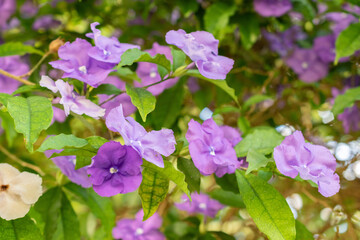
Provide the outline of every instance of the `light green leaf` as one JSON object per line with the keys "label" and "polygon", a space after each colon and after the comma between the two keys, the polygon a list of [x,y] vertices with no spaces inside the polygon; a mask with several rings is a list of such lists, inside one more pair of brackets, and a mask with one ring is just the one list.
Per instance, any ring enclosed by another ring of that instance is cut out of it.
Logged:
{"label": "light green leaf", "polygon": [[240,194],[237,193],[237,194],[231,191],[226,191],[222,189],[216,189],[211,192],[210,193],[211,198],[212,198],[219,201],[221,203],[225,205],[226,205],[239,208],[245,208],[245,206],[240,195]]}
{"label": "light green leaf", "polygon": [[137,107],[142,118],[145,123],[146,119],[147,115],[155,109],[156,102],[156,98],[148,91],[142,88],[135,88],[128,84],[126,84],[126,90],[127,94],[131,97],[131,102]]}
{"label": "light green leaf", "polygon": [[119,89],[115,86],[112,84],[101,84],[101,85],[91,91],[91,96],[96,96],[98,94],[115,95],[115,94],[118,95],[122,93],[123,91]]}
{"label": "light green leaf", "polygon": [[16,132],[13,118],[10,116],[8,112],[4,112],[0,110],[1,125],[2,127],[5,131],[7,141],[9,146],[11,147],[13,145],[16,135],[17,137],[17,132]]}
{"label": "light green leaf", "polygon": [[27,98],[19,97],[15,97],[8,99],[8,105],[7,107],[8,111],[14,120],[15,126],[16,131],[20,133],[24,134],[27,149],[31,152],[33,151],[33,145],[37,139],[41,131],[47,129],[50,125],[53,116],[53,112],[52,105],[50,100],[44,97],[33,96]]}
{"label": "light green leaf", "polygon": [[84,139],[76,137],[73,135],[60,134],[56,136],[52,136],[45,140],[37,151],[42,152],[47,151],[45,150],[53,149],[60,150],[65,148],[66,147],[73,147],[80,148],[88,144],[88,142]]}
{"label": "light green leaf", "polygon": [[47,90],[46,88],[36,85],[25,85],[23,86],[22,86],[15,90],[12,94],[12,96],[23,93],[29,92],[42,91]]}
{"label": "light green leaf", "polygon": [[296,240],[314,240],[313,234],[303,225],[300,221],[296,220]]}
{"label": "light green leaf", "polygon": [[154,63],[163,67],[169,72],[171,71],[171,62],[167,59],[165,55],[161,54],[157,54],[153,57],[148,53],[147,52],[143,52],[136,48],[135,48],[127,50],[127,51],[121,55],[121,60],[118,66],[132,65],[135,62],[147,62]]}
{"label": "light green leaf", "polygon": [[152,170],[159,174],[163,177],[174,182],[182,191],[188,195],[189,199],[191,199],[190,192],[188,189],[188,185],[185,180],[185,174],[175,169],[171,162],[167,161],[164,161],[164,168],[161,168],[149,162],[144,160],[142,166],[143,166]]}
{"label": "light green leaf", "polygon": [[259,229],[262,232],[268,236],[270,240],[295,240],[296,234],[294,217],[285,199],[275,188],[260,178],[252,174],[250,174],[245,176],[244,171],[236,170],[236,175],[241,196],[248,212]]}
{"label": "light green leaf", "polygon": [[257,40],[260,34],[260,28],[257,15],[252,13],[248,13],[241,15],[239,18],[239,30],[242,42],[243,45],[245,49],[249,50]]}
{"label": "light green leaf", "polygon": [[184,66],[185,64],[186,56],[184,52],[183,51],[172,48],[171,49],[171,53],[173,57],[172,71],[174,72],[180,67]]}
{"label": "light green leaf", "polygon": [[230,5],[230,4],[223,2],[218,1],[220,2],[216,2],[206,9],[206,11],[204,17],[205,30],[211,32],[216,36],[220,35],[218,33],[224,28],[228,26],[229,18],[234,14],[236,10],[236,6],[234,3]]}
{"label": "light green leaf", "polygon": [[252,96],[244,102],[243,107],[242,105],[242,110],[245,111],[251,106],[253,105],[269,99],[271,99],[271,97],[270,96],[262,95],[254,95]]}
{"label": "light green leaf", "polygon": [[248,174],[253,171],[255,170],[259,170],[261,167],[265,167],[270,160],[270,159],[267,158],[262,154],[256,151],[257,150],[250,149],[247,155],[246,160],[249,164],[248,168],[247,169],[246,174]]}
{"label": "light green leaf", "polygon": [[336,52],[335,64],[337,64],[338,60],[343,57],[347,57],[350,56],[358,50],[360,49],[360,23],[356,23],[349,25],[346,29],[341,32],[337,38],[335,46]]}
{"label": "light green leaf", "polygon": [[306,20],[310,20],[310,21],[314,19],[317,13],[316,11],[315,4],[310,0],[291,0],[293,5],[293,10],[302,14]]}
{"label": "light green leaf", "polygon": [[261,153],[265,155],[271,153],[272,153],[274,148],[281,143],[284,138],[274,129],[270,127],[261,127],[257,128],[252,132],[245,136],[241,142],[235,146],[235,150],[237,154],[238,157],[242,157],[246,156],[246,155],[250,149],[256,150],[259,153]]}
{"label": "light green leaf", "polygon": [[187,182],[188,186],[188,188],[191,192],[196,191],[199,193],[200,193],[200,189],[201,175],[199,171],[195,166],[193,162],[193,161],[190,160],[185,158],[179,157],[177,161],[177,168],[185,174],[185,181]]}
{"label": "light green leaf", "polygon": [[19,219],[8,221],[5,220],[0,218],[0,239],[5,240],[40,240],[44,239],[35,223],[27,216],[24,217]]}
{"label": "light green leaf", "polygon": [[0,45],[0,57],[16,55],[24,55],[30,53],[41,55],[45,54],[41,51],[33,47],[28,45],[24,45],[23,43],[19,42],[9,42]]}
{"label": "light green leaf", "polygon": [[141,184],[139,188],[139,193],[142,203],[144,214],[143,221],[144,221],[153,215],[156,211],[159,205],[165,198],[167,194],[169,186],[169,180],[150,168],[145,168],[142,173],[143,178]]}
{"label": "light green leaf", "polygon": [[125,67],[117,66],[116,68],[115,66],[116,72],[113,73],[118,76],[123,80],[128,80],[141,82],[141,79],[138,77],[136,72],[134,72],[127,67]]}
{"label": "light green leaf", "polygon": [[338,95],[335,100],[332,110],[333,114],[336,116],[344,111],[346,108],[351,107],[352,107],[355,102],[356,101],[360,100],[360,87],[355,87],[357,88],[353,88],[349,89],[343,94]]}
{"label": "light green leaf", "polygon": [[4,93],[0,93],[0,103],[5,106],[7,106],[8,100],[9,99],[11,98],[11,95]]}
{"label": "light green leaf", "polygon": [[185,18],[189,17],[191,14],[192,13],[196,12],[199,6],[199,3],[195,0],[176,0],[176,6],[178,6],[179,7],[181,12],[183,13]]}

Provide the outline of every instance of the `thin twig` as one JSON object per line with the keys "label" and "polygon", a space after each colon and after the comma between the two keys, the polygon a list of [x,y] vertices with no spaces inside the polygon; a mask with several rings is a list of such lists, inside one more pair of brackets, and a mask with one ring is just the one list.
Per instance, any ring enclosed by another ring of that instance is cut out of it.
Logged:
{"label": "thin twig", "polygon": [[0,151],[3,153],[9,158],[15,162],[21,165],[21,166],[29,168],[37,172],[42,176],[46,175],[45,174],[39,167],[24,161],[20,159],[16,156],[11,153],[1,145],[0,146]]}
{"label": "thin twig", "polygon": [[0,70],[0,74],[1,74],[8,77],[18,81],[26,85],[35,85],[35,84],[31,82],[20,77],[16,76],[1,69]]}
{"label": "thin twig", "polygon": [[27,77],[31,75],[43,62],[43,61],[52,53],[49,51],[45,53],[39,61],[30,71],[25,74],[19,76],[19,78]]}
{"label": "thin twig", "polygon": [[304,188],[302,188],[302,192],[313,201],[313,202],[318,203],[322,205],[327,208],[332,208],[328,203],[322,200],[318,199],[315,197],[309,192]]}

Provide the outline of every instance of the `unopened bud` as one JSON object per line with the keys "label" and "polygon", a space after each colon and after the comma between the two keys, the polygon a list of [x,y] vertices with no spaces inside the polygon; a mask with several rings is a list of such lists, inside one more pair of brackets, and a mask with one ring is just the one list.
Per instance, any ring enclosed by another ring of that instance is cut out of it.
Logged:
{"label": "unopened bud", "polygon": [[52,41],[49,46],[49,51],[52,53],[56,53],[59,49],[59,48],[65,44],[65,43],[62,39],[58,38],[58,39]]}

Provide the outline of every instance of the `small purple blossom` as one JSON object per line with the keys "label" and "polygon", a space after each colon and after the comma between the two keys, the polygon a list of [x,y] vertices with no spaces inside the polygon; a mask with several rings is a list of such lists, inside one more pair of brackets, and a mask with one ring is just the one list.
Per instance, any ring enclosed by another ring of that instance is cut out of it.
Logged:
{"label": "small purple blossom", "polygon": [[[75,169],[76,156],[59,156],[51,159],[54,163],[61,171],[61,172],[69,178],[69,180],[85,188],[87,188],[91,187],[91,183],[89,178],[87,174],[87,166],[76,170]],[[48,150],[43,153],[49,158],[54,153],[59,153],[63,150]]]}
{"label": "small purple blossom", "polygon": [[[30,70],[29,69],[28,65],[21,61],[21,58],[18,56],[10,56],[6,57],[0,57],[0,69],[4,70],[14,75],[18,76],[26,73]],[[10,94],[16,90],[21,84],[21,83],[15,80],[0,74],[0,92],[2,93],[6,93]]]}
{"label": "small purple blossom", "polygon": [[292,9],[292,5],[290,1],[291,0],[254,0],[254,8],[257,13],[265,17],[269,17],[271,16],[278,17],[283,15],[287,12]]}
{"label": "small purple blossom", "polygon": [[109,38],[101,35],[101,31],[95,28],[100,24],[97,22],[95,22],[90,25],[93,33],[86,34],[87,37],[94,39],[95,47],[92,47],[89,51],[89,56],[99,61],[109,63],[118,64],[121,60],[121,56],[125,51],[129,49],[136,48],[140,49],[140,47],[136,45],[128,44],[121,44],[116,37]]}
{"label": "small purple blossom", "polygon": [[63,78],[74,78],[84,82],[96,88],[103,80],[105,80],[109,73],[113,71],[112,69],[116,64],[100,62],[88,56],[88,54],[92,46],[90,43],[82,39],[78,38],[72,43],[68,42],[59,49],[58,54],[61,60],[54,61],[49,63],[53,67],[64,71]]}
{"label": "small purple blossom", "polygon": [[192,201],[190,201],[186,195],[185,193],[181,198],[182,202],[180,203],[175,203],[175,206],[179,209],[187,212],[191,214],[195,214],[198,213],[211,217],[215,217],[217,213],[220,209],[224,208],[225,207],[216,200],[212,199],[207,195],[205,194],[192,193],[191,195]]}
{"label": "small purple blossom", "polygon": [[39,9],[37,5],[31,0],[27,0],[21,7],[20,9],[21,15],[24,18],[30,18],[36,15]]}
{"label": "small purple blossom", "polygon": [[64,110],[58,108],[53,106],[53,118],[51,124],[52,125],[55,121],[58,122],[62,123],[63,122],[66,120],[66,115],[64,111]]}
{"label": "small purple blossom", "polygon": [[289,56],[285,60],[286,64],[293,69],[293,71],[299,75],[299,79],[305,82],[309,83],[318,81],[326,76],[328,72],[328,64],[323,62],[318,56],[312,49],[302,49],[298,48]]}
{"label": "small purple blossom", "polygon": [[122,145],[118,142],[112,141],[106,143],[99,148],[97,155],[93,157],[93,161],[87,170],[87,173],[90,174],[90,180],[93,186],[95,192],[104,197],[108,197],[123,193],[133,192],[139,187],[142,180],[141,169],[142,160],[139,154],[131,147]]}
{"label": "small purple blossom", "polygon": [[163,159],[161,155],[168,156],[172,154],[175,150],[176,141],[172,130],[168,129],[163,129],[158,131],[154,131],[147,132],[143,126],[142,126],[131,117],[124,117],[122,105],[111,110],[106,119],[106,124],[108,128],[112,131],[119,132],[123,138],[126,145],[133,147],[140,155],[144,159],[160,167],[164,167]]}
{"label": "small purple blossom", "polygon": [[146,221],[142,221],[143,216],[144,214],[142,208],[136,215],[136,219],[122,219],[118,221],[113,229],[112,234],[115,239],[130,240],[165,240],[165,236],[159,230],[162,224],[162,218],[156,213],[148,219]]}
{"label": "small purple blossom", "polygon": [[233,140],[229,141],[224,135],[224,131],[218,126],[216,124],[212,118],[205,120],[202,125],[192,119],[188,124],[189,128],[186,134],[186,138],[189,143],[189,148],[190,154],[195,165],[199,170],[202,175],[208,175],[215,173],[219,177],[223,176],[226,173],[234,173],[239,166],[235,151],[232,145]]}
{"label": "small purple blossom", "polygon": [[54,19],[52,15],[45,15],[38,18],[37,18],[32,27],[35,30],[46,30],[50,29],[55,28],[61,25],[61,22],[55,19]]}
{"label": "small purple blossom", "polygon": [[334,34],[337,36],[352,23],[354,23],[358,22],[358,19],[351,14],[349,14],[342,12],[330,12],[325,15],[325,19],[331,22],[332,23],[330,27]]}
{"label": "small purple blossom", "polygon": [[329,197],[337,193],[340,190],[339,177],[335,172],[336,168],[336,160],[327,148],[317,145],[306,143],[301,131],[296,131],[291,135],[287,136],[281,144],[274,149],[274,157],[278,170],[283,174],[292,178],[294,178],[299,174],[302,179],[306,180],[310,180],[318,184],[320,193],[325,197]]}
{"label": "small purple blossom", "polygon": [[53,80],[46,76],[42,76],[42,78],[40,81],[40,85],[49,89],[55,93],[59,91],[61,98],[58,102],[63,105],[66,116],[69,116],[70,110],[75,113],[80,115],[85,114],[91,117],[96,118],[103,117],[105,113],[105,110],[89,100],[84,96],[80,96],[73,91],[73,86],[66,82],[60,79],[54,82]]}
{"label": "small purple blossom", "polygon": [[335,44],[336,38],[335,36],[331,34],[331,35],[322,36],[315,38],[313,48],[315,52],[323,62],[328,63],[330,63],[334,61],[335,59]]}
{"label": "small purple blossom", "polygon": [[0,29],[6,26],[6,24],[9,18],[15,13],[16,7],[16,1],[14,0],[0,0],[0,7],[1,11],[0,18]]}
{"label": "small purple blossom", "polygon": [[232,69],[234,62],[232,59],[222,56],[218,55],[218,46],[219,42],[211,33],[204,31],[198,31],[187,34],[184,30],[180,29],[176,31],[174,30],[169,31],[166,35],[166,43],[174,45],[181,49],[185,54],[189,56],[192,61],[194,61],[199,70],[200,74],[208,78],[213,79],[225,79],[228,72]]}

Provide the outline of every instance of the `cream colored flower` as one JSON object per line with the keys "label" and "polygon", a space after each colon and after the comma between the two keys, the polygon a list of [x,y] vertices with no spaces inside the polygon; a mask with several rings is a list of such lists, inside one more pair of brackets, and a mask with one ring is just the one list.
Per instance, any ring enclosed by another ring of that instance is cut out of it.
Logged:
{"label": "cream colored flower", "polygon": [[20,173],[17,169],[6,163],[0,163],[0,217],[6,220],[11,220],[24,217],[28,212],[30,210],[31,204],[34,204],[42,194],[42,178],[36,174],[25,172]]}

